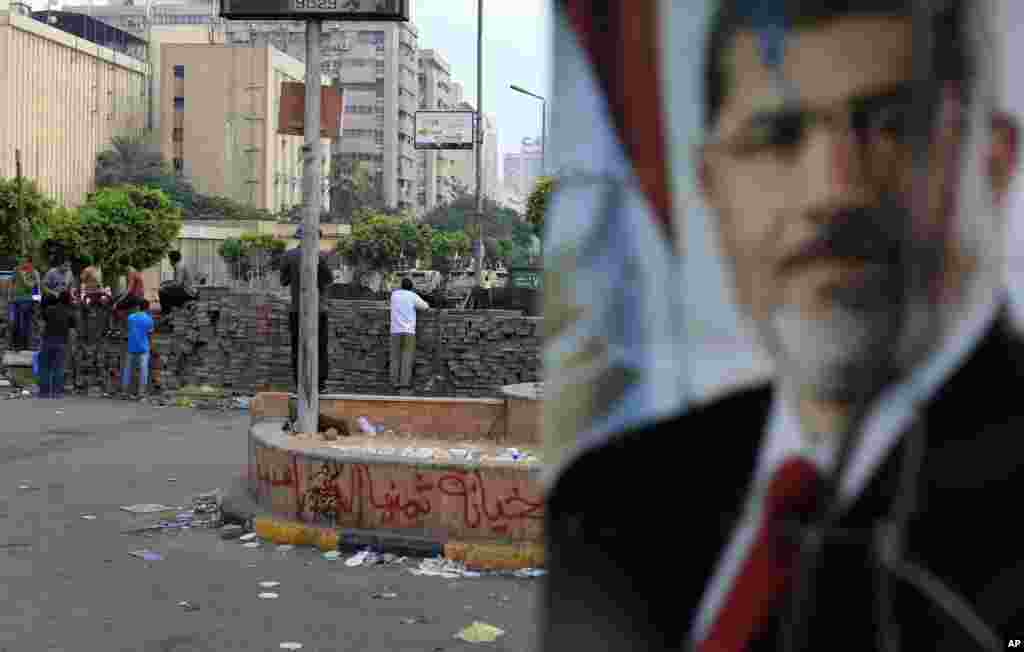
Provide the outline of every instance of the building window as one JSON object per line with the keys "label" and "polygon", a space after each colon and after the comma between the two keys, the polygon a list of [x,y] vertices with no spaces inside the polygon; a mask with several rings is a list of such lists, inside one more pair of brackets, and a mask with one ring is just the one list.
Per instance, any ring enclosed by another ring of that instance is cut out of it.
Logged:
{"label": "building window", "polygon": [[173,101],[174,103],[174,109],[177,111],[182,111],[184,107],[184,97],[175,97]]}
{"label": "building window", "polygon": [[184,65],[174,65],[174,77],[177,79],[184,79],[185,73],[185,69]]}
{"label": "building window", "polygon": [[177,127],[173,129],[172,138],[173,142],[183,142],[183,128]]}

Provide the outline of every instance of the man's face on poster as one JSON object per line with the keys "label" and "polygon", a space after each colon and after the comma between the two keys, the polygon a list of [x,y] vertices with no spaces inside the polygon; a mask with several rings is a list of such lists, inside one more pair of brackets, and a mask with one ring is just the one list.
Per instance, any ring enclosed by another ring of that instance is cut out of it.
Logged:
{"label": "man's face on poster", "polygon": [[[935,289],[955,287],[966,270],[949,224],[956,202],[957,154],[963,131],[956,119],[961,115],[956,83],[934,88],[935,109],[925,118],[914,101],[911,21],[903,17],[869,16],[843,17],[795,29],[787,36],[784,60],[777,70],[765,66],[757,34],[740,30],[724,53],[727,90],[698,171],[703,198],[718,217],[721,244],[733,271],[737,299],[784,373],[830,398],[845,399],[847,393],[872,392],[885,376],[901,373],[904,353],[931,345],[942,299]],[[932,124],[926,192],[915,186],[913,129],[925,119]],[[927,200],[912,211],[914,192]]]}

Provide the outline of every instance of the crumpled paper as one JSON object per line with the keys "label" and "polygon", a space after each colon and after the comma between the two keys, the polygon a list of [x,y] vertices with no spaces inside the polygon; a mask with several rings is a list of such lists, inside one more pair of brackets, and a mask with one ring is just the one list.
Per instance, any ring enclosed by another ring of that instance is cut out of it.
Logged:
{"label": "crumpled paper", "polygon": [[457,633],[454,637],[470,643],[488,643],[493,642],[505,633],[503,629],[478,621],[473,622],[473,623]]}

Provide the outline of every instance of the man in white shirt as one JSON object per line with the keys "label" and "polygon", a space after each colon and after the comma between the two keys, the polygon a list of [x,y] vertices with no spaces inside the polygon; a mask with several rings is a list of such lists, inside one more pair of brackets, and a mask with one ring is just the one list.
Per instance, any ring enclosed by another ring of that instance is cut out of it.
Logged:
{"label": "man in white shirt", "polygon": [[429,305],[413,291],[413,284],[410,278],[402,278],[401,288],[393,291],[390,298],[390,323],[391,327],[390,356],[390,376],[392,386],[403,389],[410,389],[415,352],[417,310],[430,310]]}
{"label": "man in white shirt", "polygon": [[[545,649],[742,651],[851,649],[864,650],[997,650],[1024,632],[1024,562],[1001,529],[1016,515],[1024,485],[1024,344],[1009,322],[999,277],[1002,224],[994,220],[1016,152],[991,149],[993,54],[984,22],[985,3],[948,0],[914,30],[913,8],[930,5],[899,0],[784,3],[785,20],[750,12],[759,3],[724,0],[711,28],[705,65],[705,142],[697,159],[701,197],[715,214],[738,305],[774,360],[777,377],[772,384],[743,390],[611,440],[578,456],[560,476],[548,495],[549,574]],[[806,499],[798,514],[779,498],[778,471],[795,463],[803,475],[787,475],[790,493]],[[784,42],[771,42],[780,25],[789,25]]]}

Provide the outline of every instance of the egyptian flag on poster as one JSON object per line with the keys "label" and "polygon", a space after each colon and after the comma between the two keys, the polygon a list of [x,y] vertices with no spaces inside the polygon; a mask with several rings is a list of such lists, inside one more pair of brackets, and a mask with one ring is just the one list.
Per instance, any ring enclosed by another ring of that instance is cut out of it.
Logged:
{"label": "egyptian flag on poster", "polygon": [[658,11],[672,0],[554,0],[553,76],[550,158],[556,177],[556,189],[549,207],[544,241],[545,389],[545,456],[553,479],[575,456],[615,433],[683,407],[685,395],[685,366],[682,362],[681,319],[679,206],[670,184],[672,176],[659,49],[662,33],[657,29]]}
{"label": "egyptian flag on poster", "polygon": [[763,378],[769,369],[749,337],[741,329],[717,252],[713,226],[696,198],[693,152],[701,137],[701,72],[705,30],[718,2],[713,0],[554,0],[554,52],[551,157],[558,179],[548,215],[545,248],[545,442],[551,482],[574,457],[611,435],[684,409],[692,402]]}

